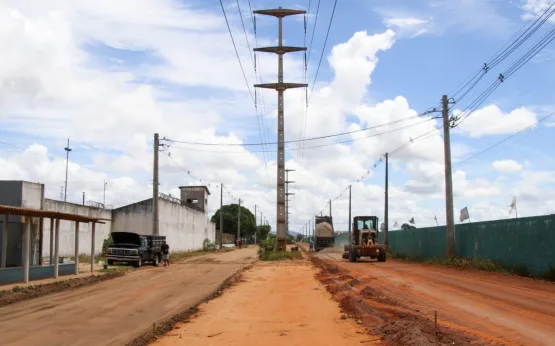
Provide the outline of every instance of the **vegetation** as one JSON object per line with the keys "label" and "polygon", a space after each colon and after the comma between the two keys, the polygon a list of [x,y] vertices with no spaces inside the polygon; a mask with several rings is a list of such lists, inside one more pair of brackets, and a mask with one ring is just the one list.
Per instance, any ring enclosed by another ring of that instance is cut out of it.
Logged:
{"label": "vegetation", "polygon": [[303,239],[304,238],[302,234],[297,234],[295,239],[297,243],[298,242],[301,242]]}
{"label": "vegetation", "polygon": [[[221,211],[219,208],[210,220],[216,224],[216,230],[220,231],[220,212],[223,212],[223,224],[224,232],[235,232],[238,227],[238,219],[239,204],[230,204],[222,206]],[[241,235],[246,238],[253,238],[256,231],[255,217],[249,209],[241,205]]]}
{"label": "vegetation", "polygon": [[260,225],[258,226],[257,227],[257,239],[260,241],[267,239],[267,238],[271,231],[271,226],[269,225]]}
{"label": "vegetation", "polygon": [[543,274],[537,276],[531,275],[525,267],[508,267],[494,262],[487,258],[479,257],[475,257],[470,259],[465,257],[455,257],[448,259],[433,258],[431,259],[416,259],[406,256],[389,252],[389,256],[395,259],[406,261],[428,264],[452,266],[463,269],[475,269],[483,271],[492,272],[503,273],[521,276],[524,277],[534,277],[549,281],[555,281],[555,268],[552,267]]}
{"label": "vegetation", "polygon": [[108,247],[112,246],[113,242],[113,240],[111,234],[105,239],[104,238],[102,250],[102,254],[106,254]]}
{"label": "vegetation", "polygon": [[295,260],[303,258],[301,252],[297,251],[293,251],[289,252],[285,251],[264,251],[260,256],[260,260],[265,261],[269,261],[290,260]]}

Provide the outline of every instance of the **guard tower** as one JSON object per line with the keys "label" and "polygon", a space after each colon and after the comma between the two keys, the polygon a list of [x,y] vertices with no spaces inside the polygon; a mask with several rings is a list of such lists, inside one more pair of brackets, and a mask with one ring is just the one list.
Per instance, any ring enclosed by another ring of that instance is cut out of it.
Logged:
{"label": "guard tower", "polygon": [[201,210],[206,213],[208,201],[208,197],[210,193],[207,186],[180,186],[179,188],[181,191],[181,204]]}

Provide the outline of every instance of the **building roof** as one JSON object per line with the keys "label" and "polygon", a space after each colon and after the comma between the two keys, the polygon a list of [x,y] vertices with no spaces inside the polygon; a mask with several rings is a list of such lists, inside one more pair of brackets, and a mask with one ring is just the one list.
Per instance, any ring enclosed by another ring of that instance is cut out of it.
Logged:
{"label": "building roof", "polygon": [[183,189],[200,188],[204,188],[208,194],[209,196],[210,194],[209,190],[207,186],[180,186],[179,189]]}
{"label": "building roof", "polygon": [[18,207],[4,205],[0,205],[0,214],[9,215],[13,215],[33,217],[44,217],[72,221],[87,223],[106,223],[102,221],[113,221],[110,219],[85,216],[73,214],[51,211],[37,209]]}

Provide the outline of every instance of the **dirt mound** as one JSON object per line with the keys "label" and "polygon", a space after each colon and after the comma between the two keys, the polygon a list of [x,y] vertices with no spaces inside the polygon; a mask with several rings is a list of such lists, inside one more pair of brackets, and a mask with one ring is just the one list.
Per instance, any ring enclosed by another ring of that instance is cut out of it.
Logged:
{"label": "dirt mound", "polygon": [[463,345],[478,344],[475,340],[463,333],[441,326],[436,330],[433,320],[419,315],[417,311],[409,309],[393,299],[387,296],[381,291],[371,286],[367,286],[357,291],[356,286],[364,282],[352,276],[347,272],[323,261],[313,260],[322,271],[316,276],[321,282],[326,283],[326,288],[339,303],[342,310],[346,315],[356,319],[358,323],[367,327],[370,334],[380,336],[383,343],[387,345],[421,345],[425,346],[432,345]]}

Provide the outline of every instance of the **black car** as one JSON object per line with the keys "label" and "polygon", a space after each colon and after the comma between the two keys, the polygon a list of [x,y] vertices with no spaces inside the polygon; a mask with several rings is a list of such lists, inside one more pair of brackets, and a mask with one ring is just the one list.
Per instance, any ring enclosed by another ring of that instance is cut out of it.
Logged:
{"label": "black car", "polygon": [[139,267],[145,262],[150,262],[156,267],[162,258],[162,252],[161,247],[166,241],[166,236],[161,236],[141,235],[130,232],[114,232],[111,233],[113,244],[107,249],[106,256],[108,264],[112,265],[116,262],[126,262],[131,264],[135,267]]}

